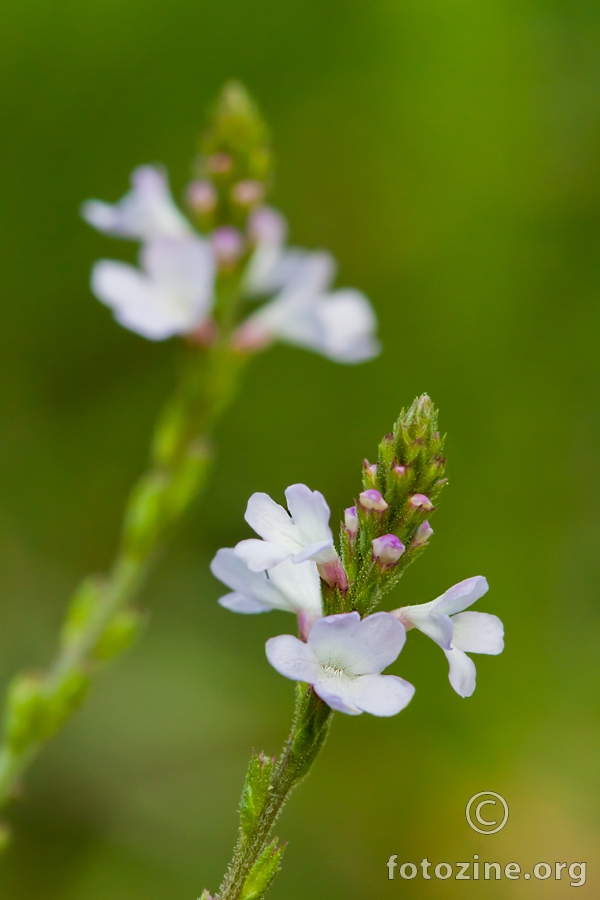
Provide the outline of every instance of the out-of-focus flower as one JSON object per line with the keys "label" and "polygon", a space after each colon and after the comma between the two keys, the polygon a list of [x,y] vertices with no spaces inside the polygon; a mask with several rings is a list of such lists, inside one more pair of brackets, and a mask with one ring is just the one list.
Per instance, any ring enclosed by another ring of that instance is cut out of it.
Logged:
{"label": "out-of-focus flower", "polygon": [[357,290],[347,289],[328,292],[326,287],[330,280],[333,267],[327,254],[317,252],[303,256],[284,258],[269,277],[285,285],[279,294],[256,311],[243,323],[235,337],[236,343],[242,348],[262,347],[276,339],[314,351],[341,363],[359,363],[375,357],[380,349],[375,333],[377,325],[375,314],[367,298]]}
{"label": "out-of-focus flower", "polygon": [[400,677],[381,674],[384,669],[396,660],[405,642],[405,631],[396,618],[387,613],[377,613],[362,620],[357,612],[323,617],[314,624],[305,643],[290,634],[271,638],[266,645],[267,658],[273,667],[288,679],[310,683],[316,694],[333,709],[352,715],[368,712],[377,716],[393,716],[407,706],[414,693],[414,687]]}
{"label": "out-of-focus flower", "polygon": [[120,237],[148,241],[158,237],[184,237],[193,233],[190,225],[173,201],[166,175],[158,168],[151,166],[140,166],[134,170],[131,176],[132,189],[119,202],[112,204],[97,200],[89,200],[84,203],[81,210],[83,218],[92,226],[105,233]]}
{"label": "out-of-focus flower", "polygon": [[212,251],[207,241],[195,237],[177,238],[161,237],[143,244],[140,255],[140,269],[122,262],[102,260],[95,264],[92,272],[91,285],[95,296],[112,309],[118,322],[127,328],[151,340],[162,340],[176,334],[186,334],[198,328],[207,318],[213,305],[214,260]]}
{"label": "out-of-focus flower", "polygon": [[288,559],[266,572],[255,572],[249,569],[246,563],[229,547],[218,551],[211,563],[212,574],[234,591],[218,599],[222,606],[235,612],[252,614],[278,609],[295,613],[299,618],[301,633],[307,634],[312,624],[322,616],[322,608],[320,580],[315,563],[310,560],[295,564]]}
{"label": "out-of-focus flower", "polygon": [[463,612],[488,591],[488,582],[483,576],[477,576],[462,581],[431,602],[425,604],[403,607],[391,613],[408,629],[417,628],[434,640],[443,650],[449,662],[449,680],[455,691],[462,697],[470,696],[474,692],[476,684],[476,668],[467,653],[500,654],[504,648],[502,621],[496,615],[474,612]]}

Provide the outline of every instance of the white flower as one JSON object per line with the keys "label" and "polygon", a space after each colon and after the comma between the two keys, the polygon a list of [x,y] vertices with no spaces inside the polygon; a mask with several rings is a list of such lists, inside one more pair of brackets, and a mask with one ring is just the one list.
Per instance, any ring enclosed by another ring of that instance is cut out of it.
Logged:
{"label": "white flower", "polygon": [[434,640],[444,651],[449,663],[449,680],[455,691],[462,697],[471,696],[475,689],[476,681],[476,671],[474,663],[466,654],[470,652],[497,655],[504,649],[503,624],[497,616],[478,612],[463,612],[487,592],[488,584],[484,577],[477,576],[462,581],[431,602],[425,604],[404,607],[392,612],[407,629],[417,628]]}
{"label": "white flower", "polygon": [[132,189],[117,203],[113,205],[97,200],[86,201],[82,207],[82,216],[91,225],[100,231],[117,236],[147,241],[159,237],[180,237],[192,234],[192,228],[173,201],[166,176],[161,170],[152,166],[140,166],[134,170],[131,176]]}
{"label": "white flower", "polygon": [[290,634],[270,639],[265,646],[268,660],[278,672],[290,679],[310,683],[318,695],[333,709],[352,715],[368,712],[378,716],[394,716],[409,703],[414,693],[414,687],[400,677],[380,674],[384,669],[396,660],[405,642],[405,631],[396,618],[387,613],[377,613],[362,620],[357,612],[329,616],[318,620],[311,629],[306,644]]}
{"label": "white flower", "polygon": [[245,518],[253,529],[263,540],[251,539],[240,541],[235,548],[235,554],[245,561],[251,571],[257,572],[271,568],[290,558],[295,564],[310,559],[324,563],[338,559],[333,546],[333,536],[329,526],[330,510],[322,494],[317,491],[312,491],[304,484],[294,484],[286,489],[285,494],[290,514],[267,494],[259,492],[252,495],[248,502]]}
{"label": "white flower", "polygon": [[375,336],[377,321],[373,310],[367,298],[357,290],[347,289],[328,292],[327,288],[335,271],[332,259],[327,253],[316,252],[283,259],[278,278],[285,283],[280,293],[250,316],[239,329],[235,339],[239,346],[260,346],[276,339],[317,352],[335,361],[343,363],[358,363],[376,357],[381,347]]}
{"label": "white flower", "polygon": [[91,286],[96,297],[112,309],[118,322],[136,333],[153,340],[161,340],[176,334],[188,333],[201,324],[210,312],[213,301],[214,267],[213,253],[208,243],[200,238],[188,237],[184,239],[163,237],[157,238],[142,246],[140,257],[141,270],[121,262],[102,260],[96,263],[92,271]]}
{"label": "white flower", "polygon": [[299,619],[301,632],[307,634],[312,624],[322,616],[320,580],[315,563],[310,561],[295,564],[288,559],[266,572],[252,572],[230,547],[218,550],[210,565],[213,575],[234,591],[222,597],[217,601],[224,607],[235,612],[252,614],[278,609],[295,613]]}
{"label": "white flower", "polygon": [[375,315],[369,301],[361,292],[349,289],[329,291],[336,274],[336,263],[331,254],[320,251],[311,252],[296,248],[284,248],[288,226],[278,211],[263,206],[252,215],[249,227],[250,238],[256,242],[256,249],[250,261],[246,274],[245,284],[248,294],[277,294],[274,298],[249,317],[238,330],[234,340],[240,348],[252,349],[263,346],[277,339],[315,351],[341,363],[357,363],[375,357],[381,348],[375,336],[377,324]]}

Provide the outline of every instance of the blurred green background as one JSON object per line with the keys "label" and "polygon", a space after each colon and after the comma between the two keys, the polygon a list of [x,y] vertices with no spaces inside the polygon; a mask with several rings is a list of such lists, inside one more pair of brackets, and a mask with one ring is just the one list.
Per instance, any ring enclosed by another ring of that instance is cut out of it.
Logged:
{"label": "blurred green background", "polygon": [[[403,861],[514,860],[529,868],[538,861],[588,861],[591,870],[581,896],[598,896],[600,744],[598,654],[600,383],[598,344],[600,319],[600,8],[590,0],[287,0],[169,0],[26,0],[4,4],[0,37],[2,317],[0,467],[0,673],[4,684],[16,669],[48,663],[68,593],[85,573],[105,568],[112,556],[127,490],[144,465],[153,416],[173,385],[175,342],[154,345],[116,326],[88,289],[89,266],[100,256],[131,258],[134,248],[97,235],[77,217],[85,197],[119,198],[136,164],[164,161],[180,197],[206,109],[225,79],[240,76],[257,96],[274,130],[279,175],[272,199],[289,217],[295,244],[332,249],[340,261],[339,283],[365,289],[378,311],[385,353],[374,363],[349,369],[281,346],[258,358],[218,434],[219,456],[210,487],[166,556],[146,596],[152,617],[144,640],[100,679],[87,704],[31,770],[20,804],[14,809],[15,841],[0,867],[0,894],[8,900],[187,900],[217,886],[234,842],[237,802],[251,746],[276,753],[288,728],[294,689],[265,662],[263,641],[292,627],[283,613],[246,619],[216,607],[219,587],[206,568],[214,551],[249,534],[241,518],[250,492],[263,489],[280,498],[285,485],[301,480],[325,492],[336,517],[358,492],[361,459],[371,454],[402,406],[427,389],[440,407],[452,483],[435,518],[432,548],[408,573],[392,604],[424,602],[466,576],[486,574],[492,590],[478,606],[505,619],[508,646],[500,658],[477,657],[479,685],[471,700],[461,700],[448,685],[444,655],[427,638],[414,634],[394,669],[418,686],[416,699],[393,721],[337,716],[330,741],[311,778],[295,795],[276,829],[291,845],[272,900],[474,897],[564,897],[568,882],[388,882],[385,862],[393,852]],[[503,793],[512,808],[509,825],[495,837],[479,837],[465,824],[464,807],[472,793],[489,789]]]}

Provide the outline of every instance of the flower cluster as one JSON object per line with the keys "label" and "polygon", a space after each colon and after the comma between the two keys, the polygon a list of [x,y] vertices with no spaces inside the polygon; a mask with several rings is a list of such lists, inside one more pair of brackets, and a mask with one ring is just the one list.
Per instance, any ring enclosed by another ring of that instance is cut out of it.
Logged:
{"label": "flower cluster", "polygon": [[[82,206],[82,215],[89,224],[104,233],[141,242],[138,267],[112,260],[101,260],[92,268],[91,287],[97,298],[112,309],[116,319],[127,328],[151,340],[162,340],[180,334],[202,344],[215,340],[220,327],[237,351],[254,352],[278,340],[310,349],[341,363],[359,363],[377,355],[376,318],[368,299],[356,289],[332,290],[337,266],[329,253],[287,247],[287,224],[280,213],[264,203],[269,177],[269,146],[263,121],[242,86],[233,83],[226,88],[203,144],[203,152],[197,164],[198,177],[187,186],[186,200],[196,228],[174,203],[165,171],[155,166],[141,166],[133,171],[130,191],[115,205],[91,199]],[[267,300],[257,307],[256,300]]]}
{"label": "flower cluster", "polygon": [[499,654],[503,649],[503,623],[494,615],[465,611],[489,590],[486,579],[479,576],[462,581],[431,602],[372,614],[373,608],[396,583],[407,565],[424,550],[433,531],[427,519],[446,481],[442,477],[445,461],[440,454],[443,442],[437,430],[436,413],[426,394],[401,415],[392,434],[386,436],[380,446],[378,464],[364,463],[363,488],[355,505],[346,509],[341,532],[341,555],[337,552],[329,524],[330,510],[322,494],[298,483],[286,489],[287,510],[261,492],[249,499],[245,519],[261,539],[242,540],[236,547],[219,550],[211,565],[212,573],[234,591],[220,599],[220,604],[236,612],[255,613],[276,609],[292,612],[298,617],[299,637],[284,635],[268,640],[266,650],[269,661],[283,676],[308,684],[332,709],[355,715],[365,711],[382,717],[396,714],[410,702],[415,688],[399,677],[380,674],[397,659],[410,629],[416,628],[437,642],[448,658],[450,684],[461,697],[471,696],[475,688],[475,665],[467,653]]}

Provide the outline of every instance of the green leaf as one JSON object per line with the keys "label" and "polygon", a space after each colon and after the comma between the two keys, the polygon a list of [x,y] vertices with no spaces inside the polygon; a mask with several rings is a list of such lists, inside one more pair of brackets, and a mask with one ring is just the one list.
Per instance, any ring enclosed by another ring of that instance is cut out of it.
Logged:
{"label": "green leaf", "polygon": [[247,876],[239,900],[261,900],[264,896],[281,867],[281,860],[286,846],[277,847],[277,838],[267,846],[257,860]]}
{"label": "green leaf", "polygon": [[240,825],[242,834],[245,839],[249,838],[253,833],[268,796],[270,786],[274,760],[262,753],[252,755],[240,803]]}

